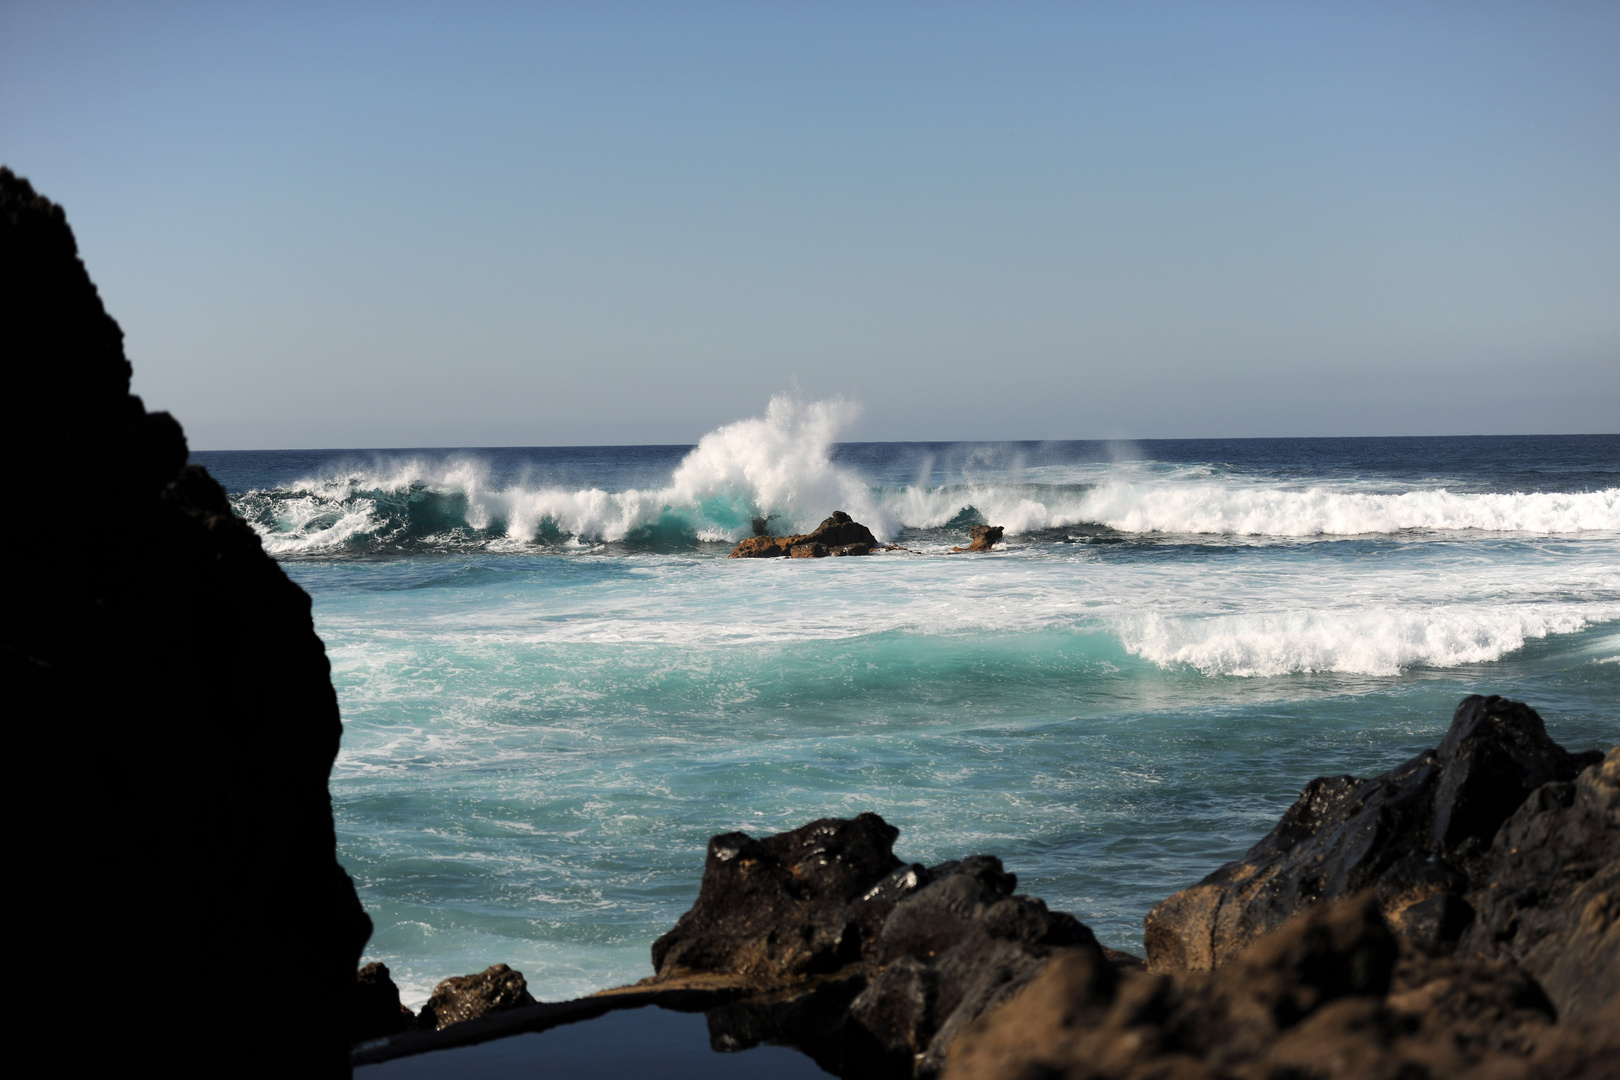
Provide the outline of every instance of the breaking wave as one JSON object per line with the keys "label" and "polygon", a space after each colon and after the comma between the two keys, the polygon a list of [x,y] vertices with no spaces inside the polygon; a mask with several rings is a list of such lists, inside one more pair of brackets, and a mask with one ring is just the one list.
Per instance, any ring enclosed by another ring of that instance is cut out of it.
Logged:
{"label": "breaking wave", "polygon": [[704,436],[660,487],[614,491],[539,483],[494,484],[488,464],[474,457],[435,461],[415,457],[301,480],[284,487],[245,492],[233,501],[274,555],[430,547],[625,543],[664,551],[703,542],[734,542],[751,533],[754,519],[768,518],[772,532],[805,531],[836,508],[867,524],[879,538],[981,522],[1003,525],[1012,537],[1056,529],[1093,526],[1127,536],[1201,536],[1307,538],[1471,531],[1534,535],[1620,532],[1620,488],[1581,492],[1454,492],[1441,487],[1399,491],[1366,490],[1364,484],[1297,486],[1270,479],[1217,474],[1211,467],[1159,469],[1141,465],[1076,465],[1038,482],[992,481],[876,487],[836,459],[837,439],[857,410],[841,400],[810,402],[779,394],[762,416],[726,425]]}
{"label": "breaking wave", "polygon": [[1122,621],[1117,631],[1127,651],[1164,668],[1187,665],[1206,675],[1251,677],[1320,672],[1389,676],[1414,667],[1445,668],[1499,660],[1523,647],[1529,640],[1574,633],[1620,618],[1620,603],[1579,606],[1529,604],[1497,607],[1462,605],[1452,608],[1425,606],[1408,610],[1297,611],[1274,613],[1246,613],[1197,618],[1169,617],[1155,614]]}

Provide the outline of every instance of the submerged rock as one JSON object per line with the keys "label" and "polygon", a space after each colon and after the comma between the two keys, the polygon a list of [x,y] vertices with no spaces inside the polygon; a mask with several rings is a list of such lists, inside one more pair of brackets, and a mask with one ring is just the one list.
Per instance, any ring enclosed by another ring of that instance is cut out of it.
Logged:
{"label": "submerged rock", "polygon": [[869,529],[840,510],[821,522],[817,528],[806,534],[777,537],[762,534],[768,519],[754,519],[756,535],[736,544],[729,558],[772,558],[779,557],[812,558],[835,556],[867,555],[881,546]]}
{"label": "submerged rock", "polygon": [[356,983],[350,999],[350,1038],[356,1044],[415,1029],[416,1015],[401,1002],[398,990],[386,965],[374,962],[359,969],[356,975]]}
{"label": "submerged rock", "polygon": [[1572,755],[1548,738],[1541,717],[1524,703],[1475,695],[1462,701],[1442,745],[1370,780],[1338,775],[1310,782],[1273,831],[1242,857],[1155,906],[1146,919],[1147,962],[1154,971],[1202,971],[1217,967],[1314,904],[1374,889],[1391,924],[1413,932],[1437,942],[1455,941],[1469,924],[1472,904],[1464,895],[1483,887],[1491,872],[1481,861],[1498,829],[1542,784],[1570,781],[1599,755]]}
{"label": "submerged rock", "polygon": [[1003,539],[1004,526],[975,525],[970,528],[970,546],[966,548],[956,547],[952,549],[953,553],[990,551],[998,543]]}
{"label": "submerged rock", "polygon": [[534,1005],[537,1001],[530,995],[523,974],[504,964],[496,964],[479,973],[445,979],[439,983],[417,1017],[417,1024],[424,1029],[435,1030],[500,1011]]}
{"label": "submerged rock", "polygon": [[[95,1037],[72,1042],[73,1071],[107,1075],[144,1070],[183,1075],[348,1076],[350,1000],[370,923],[337,860],[328,779],[342,729],[324,648],[313,628],[309,596],[287,578],[206,471],[191,464],[180,424],[133,397],[120,327],[105,311],[62,212],[8,170],[0,170],[0,272],[8,416],[2,430],[10,458],[48,476],[66,516],[51,524],[27,500],[10,500],[0,535],[7,566],[25,568],[8,579],[0,653],[8,694],[13,762],[35,776],[72,764],[71,798],[17,787],[12,796],[19,859],[35,882],[83,882],[87,865],[117,893],[82,886],[19,890],[13,918],[30,929],[14,939],[12,963],[35,975],[27,998],[12,1014],[25,1031],[49,1029],[84,991],[83,971],[104,967],[112,942],[122,970],[138,974],[142,1006],[99,1014]],[[299,1017],[267,1038],[264,1020],[294,1003]],[[225,993],[204,973],[237,972]]]}

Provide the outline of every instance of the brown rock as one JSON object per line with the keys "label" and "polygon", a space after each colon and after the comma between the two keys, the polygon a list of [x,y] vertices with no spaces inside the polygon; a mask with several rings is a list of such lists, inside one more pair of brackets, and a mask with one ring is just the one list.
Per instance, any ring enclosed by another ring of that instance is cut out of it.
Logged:
{"label": "brown rock", "polygon": [[477,974],[447,978],[438,984],[417,1018],[418,1026],[428,1030],[439,1029],[494,1012],[536,1004],[535,999],[529,994],[523,974],[504,964],[497,964]]}
{"label": "brown rock", "polygon": [[[738,543],[728,557],[735,558],[770,558],[779,557],[816,558],[834,556],[865,555],[881,546],[868,528],[852,519],[844,511],[836,511],[808,534],[779,537],[757,535]],[[762,527],[763,519],[756,519],[756,528]]]}
{"label": "brown rock", "polygon": [[1077,951],[1060,951],[1020,993],[966,1028],[948,1054],[947,1080],[986,1080],[1010,1077],[1142,1079],[1171,1077],[1314,1078],[1321,1080],[1459,1076],[1476,1069],[1500,1069],[1515,1077],[1555,1035],[1551,1007],[1534,981],[1511,965],[1482,961],[1432,960],[1418,953],[1397,962],[1398,940],[1386,926],[1371,895],[1317,906],[1213,973],[1176,975],[1126,974],[1114,989],[1099,976],[1097,961]]}
{"label": "brown rock", "polygon": [[995,544],[1001,542],[1004,532],[1004,526],[973,525],[970,529],[970,546],[966,548],[958,547],[953,547],[953,553],[970,552],[980,552],[992,550]]}

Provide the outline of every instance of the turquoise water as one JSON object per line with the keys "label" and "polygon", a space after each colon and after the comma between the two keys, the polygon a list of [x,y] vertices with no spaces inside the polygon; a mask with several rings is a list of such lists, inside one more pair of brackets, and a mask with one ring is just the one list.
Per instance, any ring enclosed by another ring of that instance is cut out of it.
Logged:
{"label": "turquoise water", "polygon": [[[505,961],[525,972],[537,997],[556,1000],[650,975],[649,946],[695,898],[708,836],[733,829],[770,833],[819,817],[875,810],[900,828],[899,855],[926,863],[983,851],[1000,855],[1028,891],[1088,922],[1108,945],[1138,950],[1146,908],[1251,845],[1314,775],[1382,770],[1437,742],[1464,693],[1498,691],[1533,703],[1563,743],[1579,750],[1620,739],[1620,439],[1321,440],[1029,445],[837,444],[836,424],[803,405],[715,432],[697,447],[199,454],[312,598],[345,717],[344,743],[332,780],[341,856],[378,928],[365,955],[388,963],[413,1006],[442,978]],[[861,559],[732,562],[723,557],[754,515],[775,514],[778,532],[843,508],[909,549]],[[1006,548],[989,555],[947,555],[978,519],[1009,526]]]}

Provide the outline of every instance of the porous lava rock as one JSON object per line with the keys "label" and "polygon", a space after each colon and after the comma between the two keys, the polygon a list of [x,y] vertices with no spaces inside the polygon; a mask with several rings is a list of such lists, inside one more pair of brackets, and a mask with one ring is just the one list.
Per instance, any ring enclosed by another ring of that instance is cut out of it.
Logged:
{"label": "porous lava rock", "polygon": [[970,544],[967,548],[953,547],[953,553],[989,551],[1004,538],[1004,526],[975,525],[970,528]]}
{"label": "porous lava rock", "polygon": [[1218,1077],[1317,1080],[1420,1080],[1444,1077],[1613,1077],[1614,1031],[1554,1024],[1555,1011],[1533,978],[1510,964],[1486,960],[1436,959],[1411,950],[1386,923],[1374,895],[1323,903],[1261,939],[1215,972],[1171,975],[1127,972],[1112,984],[1092,954],[1062,949],[1017,995],[968,1026],[950,1050],[946,1080],[1034,1077],[1069,1080],[1214,1080]]}
{"label": "porous lava rock", "polygon": [[1572,755],[1548,738],[1542,718],[1528,705],[1499,697],[1473,695],[1461,701],[1441,746],[1371,779],[1340,776],[1313,779],[1271,833],[1240,858],[1155,906],[1145,919],[1148,965],[1154,971],[1204,971],[1217,967],[1312,905],[1374,889],[1386,917],[1398,929],[1449,947],[1472,924],[1475,906],[1465,896],[1483,886],[1491,871],[1484,861],[1500,826],[1544,784],[1569,782],[1602,754]]}
{"label": "porous lava rock", "polygon": [[1049,911],[1042,901],[1015,893],[1017,881],[995,857],[979,855],[930,867],[900,862],[891,849],[899,832],[874,813],[850,819],[823,819],[762,840],[731,832],[711,839],[698,901],[652,949],[656,975],[640,988],[717,985],[703,980],[727,976],[743,997],[710,1015],[711,1036],[718,1047],[736,1049],[764,1039],[796,1046],[839,1075],[847,1077],[902,1077],[937,1072],[957,1030],[1022,987],[1056,949],[1088,950],[1109,973],[1141,962],[1100,948],[1091,932],[1070,915]]}
{"label": "porous lava rock", "polygon": [[1537,789],[1498,830],[1488,853],[1476,866],[1477,883],[1464,900],[1476,915],[1460,936],[1456,953],[1512,960],[1539,980],[1563,1020],[1578,1021],[1595,1015],[1608,1004],[1620,1012],[1620,747],[1616,747],[1570,782],[1554,781]]}
{"label": "porous lava rock", "polygon": [[[775,558],[779,557],[812,558],[860,555],[866,555],[881,546],[868,527],[853,520],[845,511],[837,510],[809,533],[778,537],[758,534],[737,544],[730,554],[729,558]],[[766,519],[756,519],[756,528],[763,528]]]}
{"label": "porous lava rock", "polygon": [[445,979],[436,985],[430,998],[417,1016],[417,1026],[427,1030],[435,1030],[500,1011],[534,1005],[537,1001],[529,994],[524,975],[505,964],[496,964],[479,973]]}
{"label": "porous lava rock", "polygon": [[387,966],[377,961],[359,968],[350,1001],[350,1023],[351,1039],[357,1044],[416,1028],[416,1015],[401,1003],[398,989]]}
{"label": "porous lava rock", "polygon": [[651,947],[654,970],[662,977],[694,972],[738,974],[778,980],[833,971],[870,953],[881,924],[913,869],[903,867],[891,848],[899,831],[875,814],[865,812],[852,819],[819,819],[792,831],[758,839],[741,832],[717,835],[709,843],[697,902]]}
{"label": "porous lava rock", "polygon": [[[136,1005],[96,1013],[94,1038],[62,1038],[78,1073],[108,1074],[155,1070],[166,1075],[341,1076],[349,1074],[349,1003],[369,921],[338,862],[327,782],[342,730],[324,647],[314,631],[309,597],[288,579],[204,470],[191,464],[180,424],[132,396],[122,337],[85,270],[63,211],[10,171],[0,169],[0,328],[8,393],[4,437],[9,461],[41,479],[37,497],[7,499],[0,537],[8,573],[0,651],[7,686],[11,761],[21,780],[7,787],[17,858],[30,887],[14,887],[12,962],[31,982],[11,1015],[35,1039],[74,1014],[63,1006],[84,994],[83,971],[106,970],[110,958],[139,985]],[[296,1002],[297,1022],[266,1027],[266,1017],[285,1014]],[[203,973],[231,972],[226,990]]]}
{"label": "porous lava rock", "polygon": [[930,869],[926,883],[900,900],[882,925],[873,959],[879,968],[868,987],[851,1002],[846,1037],[846,1058],[862,1066],[848,1075],[905,1075],[914,1069],[927,1074],[940,1069],[951,1041],[964,1025],[1012,994],[1034,974],[1056,947],[1086,950],[1106,969],[1113,970],[1091,931],[1069,914],[1049,911],[1042,900],[1015,894],[1016,876],[1005,871],[999,858],[975,856]]}

